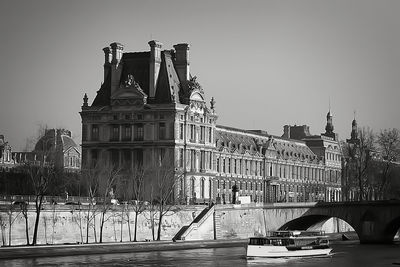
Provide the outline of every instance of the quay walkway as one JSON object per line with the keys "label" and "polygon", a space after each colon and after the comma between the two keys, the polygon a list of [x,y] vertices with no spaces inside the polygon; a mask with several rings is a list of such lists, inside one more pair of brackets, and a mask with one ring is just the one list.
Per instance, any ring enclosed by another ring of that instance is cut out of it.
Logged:
{"label": "quay walkway", "polygon": [[0,259],[36,258],[39,257],[66,256],[81,255],[119,253],[140,252],[155,251],[178,250],[190,249],[209,248],[234,247],[246,246],[248,239],[231,239],[229,240],[209,240],[187,241],[179,241],[175,242],[169,241],[132,242],[106,243],[84,244],[49,245],[26,246],[4,247],[0,247]]}

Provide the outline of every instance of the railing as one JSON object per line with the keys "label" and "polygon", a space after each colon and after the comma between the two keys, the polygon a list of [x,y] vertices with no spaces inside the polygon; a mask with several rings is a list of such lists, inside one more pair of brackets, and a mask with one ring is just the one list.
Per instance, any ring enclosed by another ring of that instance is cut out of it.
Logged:
{"label": "railing", "polygon": [[[175,235],[179,237],[175,239],[185,240],[186,236],[188,236],[192,231],[196,229],[201,225],[203,224],[206,219],[210,217],[211,213],[212,215],[214,211],[214,204],[213,204],[209,207],[204,209],[193,221],[189,226],[184,226],[185,230],[183,231],[178,231],[181,232],[181,236]],[[183,230],[183,227],[182,229],[180,230]]]}
{"label": "railing", "polygon": [[[62,196],[44,196],[43,199],[43,203],[60,203],[73,202],[85,204],[89,204],[90,202],[90,198],[88,197],[70,196],[66,197]],[[15,201],[25,201],[29,203],[35,202],[36,196],[34,195],[0,195],[0,201],[1,203],[6,204],[10,203],[10,204]],[[95,197],[94,202],[99,201],[101,201],[101,198],[96,198]]]}

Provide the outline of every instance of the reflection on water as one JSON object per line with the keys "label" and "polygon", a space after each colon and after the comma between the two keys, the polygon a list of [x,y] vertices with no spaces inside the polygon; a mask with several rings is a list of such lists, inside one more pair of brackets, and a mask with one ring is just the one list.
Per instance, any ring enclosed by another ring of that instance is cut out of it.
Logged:
{"label": "reflection on water", "polygon": [[279,259],[246,259],[244,247],[208,249],[198,249],[175,251],[166,251],[150,252],[92,255],[27,259],[0,261],[0,266],[109,266],[216,266],[296,266],[311,267],[315,266],[334,267],[346,267],[377,266],[381,267],[390,266],[394,266],[393,263],[400,263],[400,245],[362,245],[344,242],[344,243],[333,245],[333,254],[327,257],[313,258]]}

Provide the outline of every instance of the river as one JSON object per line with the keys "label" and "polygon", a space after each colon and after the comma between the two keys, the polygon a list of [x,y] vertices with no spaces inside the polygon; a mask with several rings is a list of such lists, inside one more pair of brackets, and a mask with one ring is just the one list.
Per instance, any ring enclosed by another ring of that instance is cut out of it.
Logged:
{"label": "river", "polygon": [[47,257],[31,259],[0,260],[0,266],[10,267],[29,266],[194,266],[227,266],[231,267],[242,266],[305,266],[310,267],[314,266],[335,267],[380,267],[400,265],[400,245],[362,245],[352,242],[348,243],[344,242],[332,245],[333,253],[330,257],[316,258],[286,259],[274,259],[246,260],[244,247],[206,249],[195,249],[175,251],[169,251],[109,254],[95,255],[86,255],[62,257]]}

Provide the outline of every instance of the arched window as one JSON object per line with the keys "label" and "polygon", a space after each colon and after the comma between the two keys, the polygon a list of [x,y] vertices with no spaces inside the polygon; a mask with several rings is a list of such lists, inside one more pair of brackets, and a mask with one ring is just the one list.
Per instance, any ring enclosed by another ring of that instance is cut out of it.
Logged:
{"label": "arched window", "polygon": [[204,199],[205,198],[204,194],[205,190],[205,179],[203,176],[200,181],[200,197]]}
{"label": "arched window", "polygon": [[192,177],[191,180],[191,188],[190,186],[191,190],[191,196],[194,197],[196,196],[195,187],[195,177]]}

